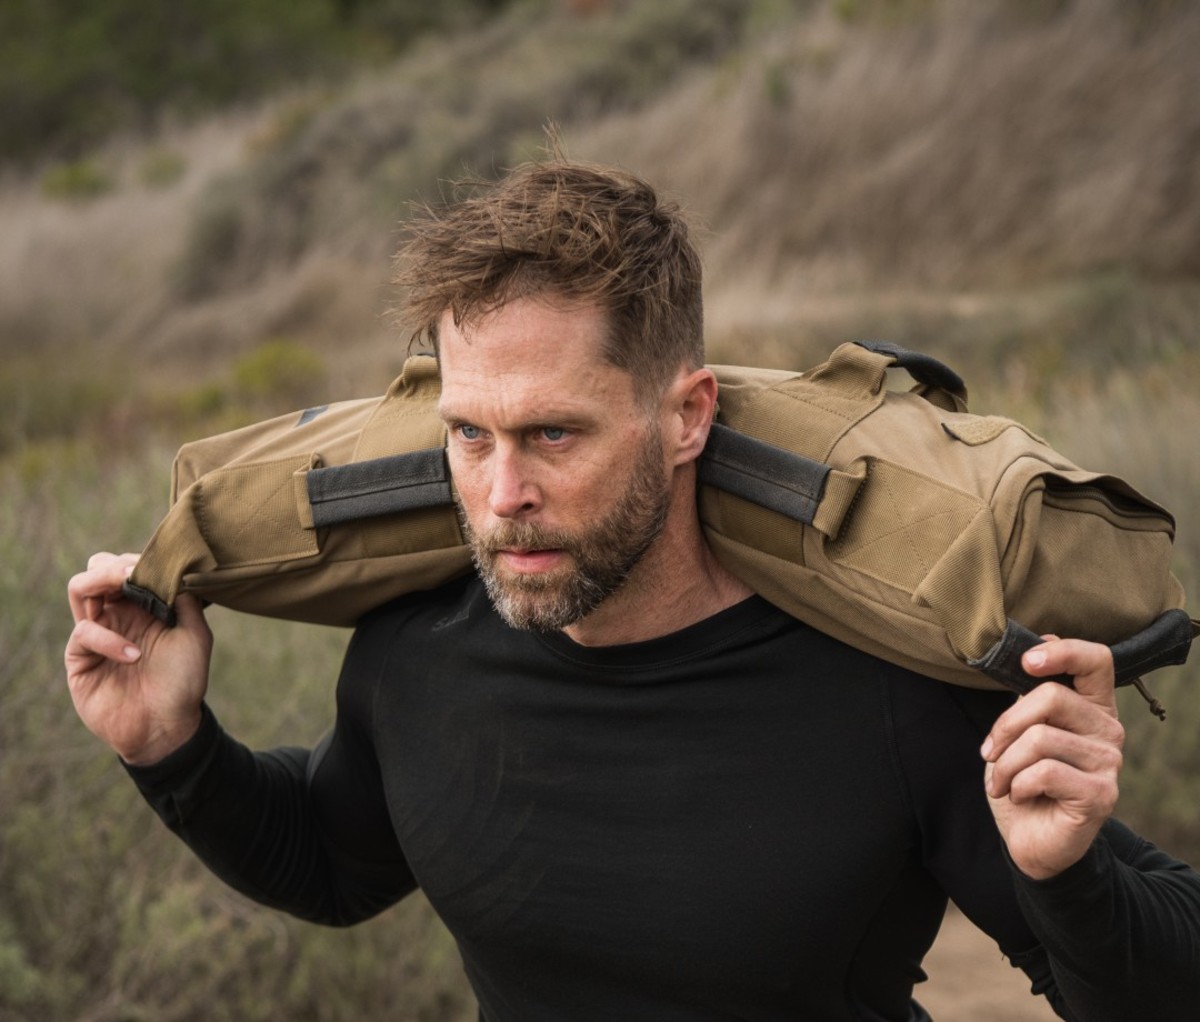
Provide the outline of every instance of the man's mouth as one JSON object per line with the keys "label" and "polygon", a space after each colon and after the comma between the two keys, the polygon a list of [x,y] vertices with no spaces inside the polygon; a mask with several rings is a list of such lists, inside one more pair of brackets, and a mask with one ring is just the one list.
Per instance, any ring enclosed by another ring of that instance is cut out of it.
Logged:
{"label": "man's mouth", "polygon": [[548,571],[555,567],[565,555],[563,550],[555,548],[538,549],[502,548],[496,552],[497,558],[509,569],[516,572],[531,574]]}

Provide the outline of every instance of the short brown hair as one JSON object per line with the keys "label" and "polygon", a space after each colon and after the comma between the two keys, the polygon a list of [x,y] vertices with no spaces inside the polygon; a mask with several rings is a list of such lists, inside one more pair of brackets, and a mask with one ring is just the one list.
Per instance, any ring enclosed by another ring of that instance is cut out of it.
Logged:
{"label": "short brown hair", "polygon": [[538,296],[560,301],[597,304],[607,312],[610,327],[604,355],[610,363],[632,374],[640,397],[659,394],[680,367],[697,368],[704,363],[701,263],[679,206],[661,199],[648,183],[626,172],[557,158],[521,165],[494,184],[474,185],[466,197],[437,209],[426,207],[413,224],[398,257],[397,283],[403,289],[404,313],[416,328],[412,339],[437,345],[438,320],[449,309],[457,325],[480,317],[514,299]]}

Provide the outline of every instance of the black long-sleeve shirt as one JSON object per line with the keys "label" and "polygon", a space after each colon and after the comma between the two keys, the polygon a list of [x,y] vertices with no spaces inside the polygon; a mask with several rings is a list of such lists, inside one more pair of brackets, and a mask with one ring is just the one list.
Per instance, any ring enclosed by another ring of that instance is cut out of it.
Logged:
{"label": "black long-sleeve shirt", "polygon": [[774,1020],[909,1020],[927,1017],[911,997],[950,896],[1065,1017],[1090,1022],[1200,1018],[1200,876],[1111,821],[1083,860],[1054,880],[1031,882],[1008,862],[983,794],[979,743],[1008,698],[933,682],[839,644],[754,597],[683,631],[647,642],[604,648],[580,647],[562,634],[515,632],[498,619],[476,579],[381,608],[356,630],[339,683],[336,725],[317,749],[251,753],[223,732],[210,713],[194,739],[158,766],[130,771],[163,819],[226,881],[258,900],[315,921],[343,925],[369,917],[420,886],[455,937],[487,1022]]}

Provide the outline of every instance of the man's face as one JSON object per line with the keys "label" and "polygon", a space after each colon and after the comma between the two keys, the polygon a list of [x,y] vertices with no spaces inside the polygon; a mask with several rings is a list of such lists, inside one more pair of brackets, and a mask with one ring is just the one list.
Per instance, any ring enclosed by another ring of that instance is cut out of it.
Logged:
{"label": "man's face", "polygon": [[499,612],[513,627],[555,630],[578,622],[618,591],[662,530],[670,501],[669,478],[657,419],[636,403],[632,377],[602,360],[601,344],[606,322],[601,311],[591,308],[568,308],[520,298],[461,331],[447,314],[441,323],[439,344],[443,383],[440,409],[449,431],[449,457],[460,509],[478,569]]}

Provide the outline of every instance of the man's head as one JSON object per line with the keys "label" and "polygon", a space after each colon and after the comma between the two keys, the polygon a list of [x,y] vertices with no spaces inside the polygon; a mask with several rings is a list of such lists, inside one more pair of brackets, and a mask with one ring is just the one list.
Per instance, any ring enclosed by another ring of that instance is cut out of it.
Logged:
{"label": "man's head", "polygon": [[612,623],[640,626],[652,617],[665,586],[701,556],[693,465],[702,450],[715,405],[715,378],[703,365],[700,263],[679,210],[660,201],[648,185],[624,173],[556,160],[520,168],[499,183],[419,220],[400,255],[399,282],[406,292],[408,314],[438,351],[442,378],[440,411],[448,432],[448,455],[457,498],[478,567],[497,607],[512,625],[544,629],[565,628],[581,641],[623,634]]}
{"label": "man's head", "polygon": [[633,377],[641,401],[655,399],[681,368],[697,369],[704,364],[700,261],[679,208],[661,200],[647,183],[625,172],[557,159],[520,166],[500,181],[446,207],[429,211],[411,226],[411,235],[399,254],[397,283],[405,290],[405,311],[417,328],[413,339],[424,338],[438,349],[441,319],[448,310],[455,325],[468,325],[514,299],[537,297],[562,304],[594,306],[606,313],[604,358]]}
{"label": "man's head", "polygon": [[643,558],[665,530],[673,507],[694,507],[694,493],[673,469],[697,456],[703,427],[687,423],[706,419],[711,407],[687,395],[692,377],[709,378],[709,370],[679,371],[653,410],[638,398],[633,376],[603,358],[607,316],[597,306],[551,303],[538,298],[517,298],[460,326],[446,312],[440,325],[443,385],[439,409],[448,431],[447,449],[458,503],[477,567],[498,610],[512,626],[549,630],[566,628],[588,617],[645,567]]}

